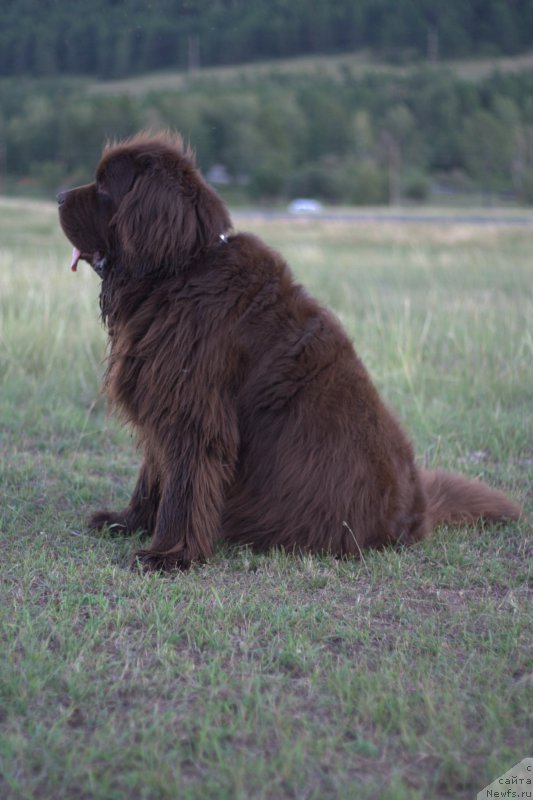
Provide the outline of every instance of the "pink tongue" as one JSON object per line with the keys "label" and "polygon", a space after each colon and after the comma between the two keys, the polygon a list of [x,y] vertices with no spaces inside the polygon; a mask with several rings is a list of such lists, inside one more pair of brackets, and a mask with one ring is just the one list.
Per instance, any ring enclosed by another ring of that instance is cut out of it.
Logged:
{"label": "pink tongue", "polygon": [[81,252],[76,248],[74,247],[73,249],[71,263],[71,270],[76,273],[78,262],[81,256]]}

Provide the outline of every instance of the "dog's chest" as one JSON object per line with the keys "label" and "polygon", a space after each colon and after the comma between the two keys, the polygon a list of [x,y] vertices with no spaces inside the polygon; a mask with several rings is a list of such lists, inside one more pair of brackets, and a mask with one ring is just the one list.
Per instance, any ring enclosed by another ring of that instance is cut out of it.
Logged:
{"label": "dog's chest", "polygon": [[194,334],[192,320],[183,315],[179,322],[173,315],[162,315],[160,319],[154,319],[148,324],[136,327],[129,325],[123,329],[114,331],[105,381],[105,388],[110,404],[118,409],[134,425],[140,427],[166,426],[170,422],[174,428],[187,424],[187,419],[197,416],[208,386],[212,383],[212,376],[208,375],[208,365],[214,361],[205,357],[206,343],[200,338],[199,342]]}

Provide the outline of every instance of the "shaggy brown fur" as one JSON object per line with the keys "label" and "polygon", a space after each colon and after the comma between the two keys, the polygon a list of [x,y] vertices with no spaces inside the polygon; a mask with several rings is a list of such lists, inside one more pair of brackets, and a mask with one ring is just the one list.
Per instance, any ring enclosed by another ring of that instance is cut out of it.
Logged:
{"label": "shaggy brown fur", "polygon": [[339,321],[297,284],[284,260],[252,234],[228,234],[232,222],[223,203],[201,176],[177,137],[141,135],[105,149],[94,183],[58,195],[61,224],[74,249],[73,270],[80,257],[91,263],[102,279],[101,308],[110,336],[110,356],[105,382],[108,398],[135,427],[145,458],[129,505],[119,513],[103,511],[92,516],[93,527],[115,526],[127,532],[143,529],[153,535],[148,549],[136,552],[137,559],[148,569],[186,568],[192,561],[208,559],[218,538],[265,549],[276,546],[292,550],[357,556],[363,548],[418,541],[438,522],[519,517],[520,509],[500,492],[461,476],[420,470],[415,464],[411,445],[393,415],[384,405]]}

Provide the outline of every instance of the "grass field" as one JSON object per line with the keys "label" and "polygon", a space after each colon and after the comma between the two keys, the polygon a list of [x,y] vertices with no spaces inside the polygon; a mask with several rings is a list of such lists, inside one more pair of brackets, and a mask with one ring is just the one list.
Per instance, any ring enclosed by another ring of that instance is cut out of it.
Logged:
{"label": "grass field", "polygon": [[497,528],[444,529],[411,550],[367,554],[360,562],[219,549],[210,564],[173,577],[141,576],[124,568],[135,542],[89,533],[83,523],[90,509],[124,505],[139,461],[131,436],[108,417],[98,386],[105,356],[105,337],[97,316],[98,280],[84,264],[75,276],[69,272],[70,247],[60,234],[53,206],[0,200],[0,431],[1,521],[0,797],[56,800],[143,798],[147,800],[380,798],[387,800],[469,797],[532,752],[533,650],[531,509],[533,504],[533,289],[531,265],[532,229],[421,225],[253,222],[256,231],[285,253],[303,282],[338,312],[384,396],[404,420],[422,463],[458,469],[506,489],[527,506],[524,521]]}
{"label": "grass field", "polygon": [[[119,94],[142,95],[152,91],[158,91],[183,89],[199,81],[216,80],[223,84],[241,81],[244,75],[250,78],[272,77],[291,78],[301,75],[313,75],[336,78],[345,74],[347,69],[354,78],[374,73],[403,75],[409,72],[421,64],[396,65],[389,62],[377,60],[373,54],[363,52],[354,54],[305,56],[232,66],[207,67],[191,72],[177,70],[149,74],[131,78],[90,83],[90,91],[99,94]],[[518,56],[447,60],[431,65],[431,69],[449,71],[466,80],[476,81],[490,76],[493,72],[510,73],[531,69],[533,65],[533,53],[525,53]]]}

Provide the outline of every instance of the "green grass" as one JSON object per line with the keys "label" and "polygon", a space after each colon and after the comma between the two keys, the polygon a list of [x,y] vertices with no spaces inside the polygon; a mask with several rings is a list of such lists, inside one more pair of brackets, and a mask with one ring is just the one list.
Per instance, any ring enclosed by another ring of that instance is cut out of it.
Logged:
{"label": "green grass", "polygon": [[220,548],[210,563],[174,577],[142,576],[125,569],[135,542],[89,533],[83,523],[89,511],[104,504],[122,506],[130,492],[139,458],[129,433],[108,417],[98,386],[107,350],[97,310],[98,281],[85,265],[73,276],[68,269],[70,253],[51,206],[0,201],[0,471],[3,499],[0,509],[2,579],[0,583],[0,797],[57,800],[76,798],[232,798],[385,798],[468,798],[530,753],[533,689],[532,546],[530,523],[533,469],[532,403],[533,321],[530,230],[448,226],[253,222],[254,230],[285,253],[300,278],[340,315],[382,392],[410,429],[421,462],[459,469],[505,488],[525,504],[528,515],[521,523],[496,528],[444,529],[411,550],[368,553],[360,563]]}

